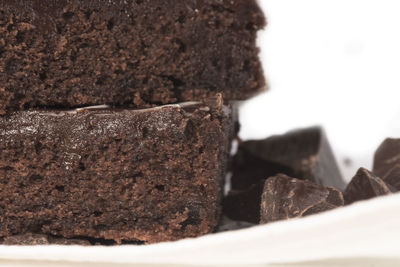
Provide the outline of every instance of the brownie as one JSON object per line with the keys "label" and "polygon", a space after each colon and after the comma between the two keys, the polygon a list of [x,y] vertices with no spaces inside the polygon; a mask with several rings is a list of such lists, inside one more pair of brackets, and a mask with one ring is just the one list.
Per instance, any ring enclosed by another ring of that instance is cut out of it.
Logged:
{"label": "brownie", "polygon": [[65,238],[86,237],[113,240],[119,243],[126,241],[142,241],[146,243],[174,240],[187,237],[195,237],[213,231],[219,219],[223,180],[225,175],[230,142],[234,134],[234,121],[231,108],[222,104],[222,99],[205,103],[185,103],[138,110],[127,109],[85,108],[66,111],[18,111],[0,117],[0,222],[0,238],[28,233],[53,235]]}
{"label": "brownie", "polygon": [[302,217],[343,206],[344,202],[342,193],[336,189],[315,184],[310,181],[295,179],[283,174],[279,174],[266,180],[262,195],[261,208],[260,223],[267,223],[279,220]]}
{"label": "brownie", "polygon": [[360,168],[352,179],[343,193],[346,205],[351,204],[357,201],[370,199],[379,196],[387,195],[397,191],[395,189],[383,181],[383,180],[376,176],[371,172],[364,168]]}
{"label": "brownie", "polygon": [[245,99],[264,89],[265,83],[256,45],[256,33],[266,25],[264,16],[255,0],[180,0],[30,0],[0,0],[0,113],[33,108],[67,108],[103,104],[140,108],[163,104],[204,99],[219,92],[227,99]]}
{"label": "brownie", "polygon": [[233,165],[232,188],[236,190],[246,190],[251,186],[271,176],[281,173],[300,179],[306,179],[325,186],[332,186],[339,189],[345,189],[345,184],[326,136],[323,130],[319,127],[312,127],[291,131],[285,134],[270,137],[263,140],[254,140],[243,142],[239,145],[238,152],[233,160]]}

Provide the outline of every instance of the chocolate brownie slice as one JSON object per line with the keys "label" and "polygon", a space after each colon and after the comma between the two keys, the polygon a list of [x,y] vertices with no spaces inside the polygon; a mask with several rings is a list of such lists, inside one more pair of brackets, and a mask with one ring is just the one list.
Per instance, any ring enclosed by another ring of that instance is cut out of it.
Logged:
{"label": "chocolate brownie slice", "polygon": [[221,91],[226,99],[245,99],[262,90],[265,84],[256,46],[256,32],[265,26],[265,18],[255,0],[211,0],[207,1],[193,0],[91,0],[0,0],[0,112],[42,107],[68,108],[89,105],[108,104],[116,106],[149,107],[155,104],[163,104],[204,99]]}
{"label": "chocolate brownie slice", "polygon": [[143,241],[147,243],[199,236],[211,232],[217,224],[220,211],[221,189],[225,173],[230,141],[233,135],[232,110],[219,99],[215,102],[178,104],[138,110],[82,109],[67,111],[19,111],[0,118],[0,237],[29,233],[54,235],[65,238],[83,237],[111,239],[119,243],[126,241]]}

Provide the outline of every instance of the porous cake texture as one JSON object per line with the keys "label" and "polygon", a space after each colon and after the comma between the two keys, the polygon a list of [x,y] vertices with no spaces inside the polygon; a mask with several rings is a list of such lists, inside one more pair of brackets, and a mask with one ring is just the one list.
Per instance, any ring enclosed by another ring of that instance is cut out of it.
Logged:
{"label": "porous cake texture", "polygon": [[174,240],[187,237],[193,237],[212,232],[219,219],[222,182],[225,174],[230,142],[234,134],[232,109],[218,101],[214,102],[178,104],[140,110],[124,109],[119,110],[102,108],[94,109],[86,108],[67,111],[25,111],[13,112],[0,118],[0,238],[28,233],[66,238],[100,238],[121,243],[127,241],[142,241],[146,243]]}
{"label": "porous cake texture", "polygon": [[265,84],[256,46],[256,32],[265,26],[265,18],[255,0],[68,0],[0,0],[0,113],[37,108],[68,108],[89,105],[107,104],[115,106],[141,108],[157,105],[204,99],[221,92],[225,99],[246,99],[263,89]]}

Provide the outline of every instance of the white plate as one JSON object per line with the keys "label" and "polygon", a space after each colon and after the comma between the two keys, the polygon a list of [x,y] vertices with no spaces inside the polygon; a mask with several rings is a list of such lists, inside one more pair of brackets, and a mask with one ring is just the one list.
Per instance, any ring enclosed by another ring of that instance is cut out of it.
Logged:
{"label": "white plate", "polygon": [[151,267],[155,264],[210,265],[256,264],[266,266],[270,264],[284,264],[279,266],[352,266],[363,266],[366,262],[379,264],[379,266],[400,266],[400,193],[389,196],[376,198],[372,200],[359,202],[350,206],[300,219],[278,222],[246,229],[209,235],[198,238],[144,246],[129,245],[108,247],[98,246],[87,247],[77,246],[0,246],[0,266],[52,266],[56,261],[58,266],[109,266],[113,264],[120,266],[143,264]]}

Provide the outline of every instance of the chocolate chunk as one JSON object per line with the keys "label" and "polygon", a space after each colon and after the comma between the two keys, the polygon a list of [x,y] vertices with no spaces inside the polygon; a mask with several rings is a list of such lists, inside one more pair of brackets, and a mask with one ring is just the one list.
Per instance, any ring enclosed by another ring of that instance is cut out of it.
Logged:
{"label": "chocolate chunk", "polygon": [[223,203],[223,213],[229,218],[233,220],[240,221],[249,222],[254,224],[258,224],[260,220],[260,210],[261,196],[264,182],[259,182],[259,184],[254,185],[246,191],[231,191],[228,196],[225,197]]}
{"label": "chocolate chunk", "polygon": [[400,172],[399,168],[400,164],[400,139],[387,138],[379,147],[375,153],[374,160],[373,173],[382,178],[386,183],[391,185],[398,190],[400,190]]}
{"label": "chocolate chunk", "polygon": [[212,232],[218,223],[223,184],[229,152],[229,144],[234,134],[232,113],[230,107],[222,105],[222,99],[208,103],[186,103],[141,110],[96,109],[86,108],[68,111],[19,111],[0,117],[0,238],[30,232],[55,235],[66,238],[81,236],[89,238],[101,238],[122,243],[126,241],[143,241],[147,243],[193,237]]}
{"label": "chocolate chunk", "polygon": [[107,104],[122,107],[143,108],[155,105],[200,100],[222,92],[227,99],[245,99],[263,90],[265,82],[256,44],[257,31],[265,26],[264,15],[255,0],[222,1],[218,0],[199,1],[188,0],[180,1],[172,0],[130,1],[114,0],[2,0],[0,7],[0,113],[35,108],[68,108],[89,105]]}
{"label": "chocolate chunk", "polygon": [[263,140],[242,142],[239,146],[238,152],[233,161],[233,167],[232,188],[238,190],[244,190],[248,188],[259,181],[280,173],[301,179],[307,179],[316,183],[341,189],[344,189],[345,185],[333,154],[325,134],[321,128],[316,127],[293,131],[284,135],[274,136]]}
{"label": "chocolate chunk", "polygon": [[231,180],[231,185],[233,190],[246,191],[254,185],[260,182],[264,182],[266,178],[273,176],[279,173],[284,173],[289,175],[293,175],[293,171],[290,167],[282,165],[278,163],[262,159],[260,156],[263,152],[261,151],[257,151],[258,154],[253,153],[253,151],[247,150],[247,145],[251,142],[258,142],[256,141],[247,141],[239,144],[239,148],[237,154],[233,157],[232,170],[233,174]]}
{"label": "chocolate chunk", "polygon": [[380,177],[384,177],[389,171],[392,168],[397,164],[400,164],[400,139],[387,138],[378,148],[375,154],[374,158],[373,171],[374,174]]}
{"label": "chocolate chunk", "polygon": [[385,183],[383,180],[376,176],[371,172],[364,168],[360,168],[350,182],[347,187],[343,194],[345,200],[345,204],[347,205],[357,201],[370,199],[379,196],[390,194],[395,191],[395,190]]}
{"label": "chocolate chunk", "polygon": [[397,190],[400,190],[400,163],[399,163],[389,170],[386,174],[382,179],[383,181]]}
{"label": "chocolate chunk", "polygon": [[330,187],[326,187],[326,188],[329,192],[326,202],[336,206],[343,206],[344,204],[344,198],[342,192],[334,188]]}
{"label": "chocolate chunk", "polygon": [[342,206],[344,202],[341,192],[333,188],[325,187],[313,183],[309,181],[292,178],[283,174],[277,174],[279,175],[267,179],[264,186],[261,203],[261,216],[260,223],[267,223],[275,221],[301,217],[333,209]]}

